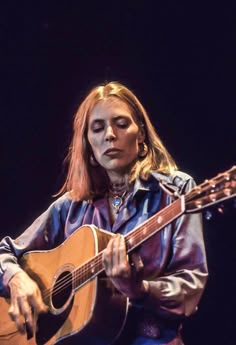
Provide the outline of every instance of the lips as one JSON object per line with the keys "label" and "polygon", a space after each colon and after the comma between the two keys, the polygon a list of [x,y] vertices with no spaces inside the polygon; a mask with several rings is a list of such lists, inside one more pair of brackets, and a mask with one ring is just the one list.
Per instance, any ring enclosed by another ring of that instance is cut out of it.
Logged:
{"label": "lips", "polygon": [[110,155],[115,154],[121,152],[121,150],[116,148],[109,148],[111,149],[107,149],[104,153],[104,155]]}

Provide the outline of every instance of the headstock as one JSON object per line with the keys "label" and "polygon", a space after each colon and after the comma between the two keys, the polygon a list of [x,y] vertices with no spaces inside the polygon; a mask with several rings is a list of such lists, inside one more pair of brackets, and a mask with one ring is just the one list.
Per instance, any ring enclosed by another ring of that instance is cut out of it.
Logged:
{"label": "headstock", "polygon": [[190,192],[186,194],[185,199],[186,213],[191,213],[195,212],[200,211],[206,208],[221,202],[232,198],[236,196],[236,166],[234,166],[226,172],[219,174],[215,177],[209,180],[206,180],[201,184],[193,188]]}

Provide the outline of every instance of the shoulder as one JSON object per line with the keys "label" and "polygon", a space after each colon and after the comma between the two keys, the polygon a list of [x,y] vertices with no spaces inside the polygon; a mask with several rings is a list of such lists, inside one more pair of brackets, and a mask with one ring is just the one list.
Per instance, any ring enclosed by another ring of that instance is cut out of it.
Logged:
{"label": "shoulder", "polygon": [[189,190],[193,188],[196,184],[195,181],[192,176],[185,172],[179,170],[175,170],[177,171],[174,171],[170,174],[165,174],[157,172],[152,172],[152,176],[160,182],[164,184],[171,185],[178,188],[176,189],[178,189],[180,193],[184,193]]}
{"label": "shoulder", "polygon": [[63,209],[69,209],[73,201],[71,197],[69,192],[66,193],[59,197],[51,203],[50,208],[53,208],[59,211]]}

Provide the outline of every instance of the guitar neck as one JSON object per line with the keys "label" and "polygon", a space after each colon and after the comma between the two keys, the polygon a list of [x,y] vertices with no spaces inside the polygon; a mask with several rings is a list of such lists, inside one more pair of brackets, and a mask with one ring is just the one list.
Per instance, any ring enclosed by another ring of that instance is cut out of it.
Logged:
{"label": "guitar neck", "polygon": [[156,214],[151,217],[139,226],[125,236],[126,247],[127,249],[127,253],[129,253],[141,244],[172,222],[184,213],[185,209],[184,196],[182,196],[171,204],[167,206]]}
{"label": "guitar neck", "polygon": [[[128,254],[137,247],[176,219],[185,212],[185,200],[183,195],[181,197],[151,217],[139,226],[132,231],[125,235],[125,241]],[[102,263],[103,250],[101,252],[78,268],[74,270],[73,275],[74,285],[76,289],[77,289],[84,285],[89,281],[96,277],[99,274],[104,271],[103,261]]]}
{"label": "guitar neck", "polygon": [[[236,196],[236,165],[229,170],[223,173],[219,174],[214,178],[210,180],[206,180],[201,184],[193,188],[192,190],[164,208],[140,225],[126,235],[125,238],[127,253],[129,253],[152,236],[183,214],[186,213],[191,213],[198,212],[210,206],[225,200],[232,198]],[[94,278],[104,270],[102,259],[103,252],[102,250],[99,254],[74,271],[75,281],[75,286],[79,288],[90,280]]]}

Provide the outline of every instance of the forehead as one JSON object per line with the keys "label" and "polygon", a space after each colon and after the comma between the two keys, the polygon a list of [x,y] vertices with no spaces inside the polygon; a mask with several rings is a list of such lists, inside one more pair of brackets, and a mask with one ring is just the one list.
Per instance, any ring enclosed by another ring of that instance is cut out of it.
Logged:
{"label": "forehead", "polygon": [[133,118],[131,110],[129,106],[123,101],[119,99],[114,97],[110,97],[110,98],[103,100],[99,101],[93,108],[90,112],[89,116],[89,120],[102,119],[113,116],[119,116],[123,115],[128,116]]}

